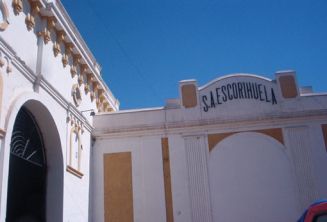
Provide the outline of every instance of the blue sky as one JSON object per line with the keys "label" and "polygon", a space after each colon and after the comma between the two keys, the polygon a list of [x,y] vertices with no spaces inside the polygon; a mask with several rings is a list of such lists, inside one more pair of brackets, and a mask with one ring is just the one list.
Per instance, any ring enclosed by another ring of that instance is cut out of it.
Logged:
{"label": "blue sky", "polygon": [[312,85],[316,92],[327,91],[327,0],[164,0],[62,0],[63,4],[91,50],[102,67],[102,76],[116,97],[120,100],[122,109],[163,106],[167,98],[178,98],[178,81],[185,79],[197,79],[200,86],[222,75],[241,72],[261,75],[270,78],[274,78],[274,73],[279,70],[291,69],[296,70],[300,85]]}

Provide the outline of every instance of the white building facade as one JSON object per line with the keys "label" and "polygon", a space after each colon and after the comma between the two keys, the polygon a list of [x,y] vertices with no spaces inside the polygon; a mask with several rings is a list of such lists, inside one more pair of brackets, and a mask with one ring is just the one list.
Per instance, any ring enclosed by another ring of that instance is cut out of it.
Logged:
{"label": "white building facade", "polygon": [[315,200],[327,197],[327,177],[325,169],[327,168],[326,140],[327,136],[327,94],[314,94],[307,88],[299,89],[294,71],[276,72],[276,79],[272,80],[253,75],[239,74],[224,76],[198,88],[196,80],[180,81],[180,99],[168,101],[165,107],[153,109],[133,110],[99,114],[94,119],[94,134],[96,138],[93,159],[92,199],[92,221],[147,221],[174,222],[264,221],[268,222],[285,221],[296,221],[307,206]]}
{"label": "white building facade", "polygon": [[59,1],[43,0],[38,1],[16,0],[0,0],[0,126],[1,130],[0,157],[0,221],[52,221],[56,222],[65,221],[76,222],[89,221],[90,156],[92,143],[91,134],[93,129],[91,113],[118,110],[119,104],[103,81],[100,72],[99,66]]}
{"label": "white building facade", "polygon": [[135,110],[119,111],[119,103],[102,79],[99,66],[60,2],[55,0],[0,0],[0,221],[101,222],[129,221],[142,222],[178,222],[295,221],[309,204],[316,199],[327,198],[327,153],[327,94],[320,94],[298,87],[295,73],[291,71],[277,72],[274,80],[247,74],[237,74],[221,77],[199,88],[195,80],[180,81],[180,98],[168,100],[165,107]]}

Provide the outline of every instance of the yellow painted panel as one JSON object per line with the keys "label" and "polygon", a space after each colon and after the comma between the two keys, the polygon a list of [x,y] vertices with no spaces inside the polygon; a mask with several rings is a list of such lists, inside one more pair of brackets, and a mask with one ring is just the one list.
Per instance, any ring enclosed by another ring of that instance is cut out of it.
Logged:
{"label": "yellow painted panel", "polygon": [[166,213],[166,221],[169,222],[174,222],[173,211],[172,193],[171,186],[171,179],[170,166],[169,147],[168,142],[168,138],[162,138],[161,143],[162,141],[162,152],[163,164],[164,184],[165,193]]}
{"label": "yellow painted panel", "polygon": [[133,222],[133,201],[132,178],[132,167],[131,152],[125,152],[121,153],[105,154],[104,157],[104,192],[105,222]]}

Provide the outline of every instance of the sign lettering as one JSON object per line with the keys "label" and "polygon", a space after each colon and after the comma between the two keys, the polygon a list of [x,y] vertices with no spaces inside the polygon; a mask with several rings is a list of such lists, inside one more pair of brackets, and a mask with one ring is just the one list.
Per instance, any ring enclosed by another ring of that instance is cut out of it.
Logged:
{"label": "sign lettering", "polygon": [[267,103],[271,103],[273,105],[277,104],[277,102],[275,94],[274,89],[265,85],[254,82],[233,82],[217,87],[209,92],[209,94],[203,95],[201,99],[203,104],[203,111],[207,113],[209,109],[217,107],[227,102],[232,100],[247,99],[256,100]]}

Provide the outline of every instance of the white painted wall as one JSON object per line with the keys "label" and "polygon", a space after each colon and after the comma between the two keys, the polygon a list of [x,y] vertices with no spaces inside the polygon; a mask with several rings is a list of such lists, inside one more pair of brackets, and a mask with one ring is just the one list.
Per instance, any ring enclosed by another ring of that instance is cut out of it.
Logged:
{"label": "white painted wall", "polygon": [[[234,77],[224,78],[198,89],[200,94],[211,88],[215,88],[214,84],[225,84],[237,81],[256,81],[274,89],[278,104],[273,106],[259,101],[229,101],[221,107],[214,109],[207,113],[202,112],[200,102],[196,107],[187,109],[183,107],[130,110],[98,115],[94,118],[94,134],[97,139],[95,146],[93,166],[92,172],[97,175],[91,183],[95,186],[91,189],[95,198],[92,201],[93,208],[92,212],[94,221],[103,221],[103,165],[102,158],[105,153],[131,150],[134,158],[140,159],[151,162],[152,158],[160,158],[150,148],[145,152],[137,152],[137,147],[142,145],[147,146],[148,141],[168,137],[169,141],[174,220],[183,222],[216,221],[295,221],[307,206],[316,199],[326,197],[327,174],[325,170],[327,156],[321,128],[321,124],[326,124],[327,108],[327,94],[313,94],[309,96],[302,96],[292,99],[282,99],[277,83],[260,77],[248,75],[234,75]],[[207,141],[208,134],[230,133],[231,132],[243,132],[226,138],[210,153]],[[255,130],[281,128],[285,145],[281,144],[274,139],[263,134],[253,133]],[[146,203],[147,199],[138,183],[133,183],[134,197]],[[141,206],[136,204],[134,208],[134,220],[139,221],[146,220]],[[142,167],[133,163],[133,177],[144,177],[143,173],[155,174],[155,172],[142,172]],[[157,202],[152,202],[157,210],[162,208],[164,203],[162,199],[157,199]],[[162,175],[161,169],[153,167],[157,174]],[[155,186],[159,189],[158,184],[149,184],[147,190]]]}
{"label": "white painted wall", "polygon": [[295,175],[292,171],[291,163],[285,152],[285,147],[275,140],[267,136],[256,133],[239,133],[225,139],[215,146],[209,156],[209,172],[211,197],[212,203],[213,221],[227,221],[231,222],[244,221],[264,221],[268,222],[285,221],[295,221],[301,213],[297,207]]}
{"label": "white painted wall", "polygon": [[117,140],[97,139],[94,148],[96,151],[94,154],[93,163],[99,163],[94,165],[92,185],[93,189],[92,208],[92,221],[104,221],[104,205],[103,168],[103,155],[106,153],[131,152],[132,156],[133,205],[134,209],[134,221],[137,222],[165,221],[165,203],[163,179],[163,169],[161,152],[161,137],[147,137],[145,136],[140,138],[125,138],[123,141]]}
{"label": "white painted wall", "polygon": [[188,175],[187,161],[185,154],[185,145],[184,138],[180,135],[169,135],[168,139],[169,143],[170,160],[171,176],[171,182],[173,203],[174,221],[177,222],[192,221],[189,192]]}
{"label": "white painted wall", "polygon": [[[95,101],[91,102],[89,94],[84,94],[84,85],[79,86],[82,96],[82,102],[79,107],[75,107],[72,97],[72,85],[77,83],[77,76],[72,78],[70,72],[70,65],[64,68],[61,61],[61,54],[56,57],[54,57],[52,48],[54,44],[50,41],[47,45],[43,43],[43,39],[38,40],[36,33],[44,28],[45,22],[36,17],[36,25],[34,30],[28,31],[25,22],[26,13],[29,12],[29,4],[24,0],[24,10],[18,15],[14,15],[11,0],[3,0],[7,5],[9,13],[9,25],[7,29],[0,32],[0,55],[5,61],[5,65],[0,68],[0,74],[3,80],[3,90],[0,125],[1,129],[6,130],[6,136],[2,139],[0,149],[0,221],[5,221],[6,212],[8,171],[10,145],[12,129],[18,110],[25,104],[34,101],[46,107],[48,111],[37,109],[33,109],[33,104],[29,107],[32,111],[40,125],[49,124],[49,128],[42,132],[47,140],[52,141],[53,138],[47,134],[54,127],[59,136],[59,144],[53,144],[61,147],[59,151],[52,150],[53,146],[47,147],[49,154],[61,154],[63,159],[61,162],[62,167],[59,171],[53,164],[54,160],[48,157],[49,174],[63,175],[64,186],[61,206],[63,209],[63,214],[60,219],[57,212],[48,210],[48,216],[56,221],[75,222],[89,221],[89,195],[90,173],[91,133],[92,117],[89,116],[90,112],[80,113],[80,111],[90,109],[96,109]],[[67,155],[70,145],[70,122],[66,120],[68,116],[72,116],[78,121],[83,122],[84,133],[80,134],[83,146],[81,170],[84,175],[83,178],[79,178],[72,174],[66,171]],[[43,79],[40,84],[39,91],[34,91],[34,87],[37,74],[41,74]],[[56,123],[52,126],[44,117],[47,111]],[[57,198],[61,194],[53,192],[48,195],[48,199]],[[37,64],[38,57],[43,59],[38,73]],[[8,73],[6,69],[8,65],[7,59],[13,72]],[[53,185],[59,181],[51,181]],[[42,45],[43,49],[38,51]]]}

